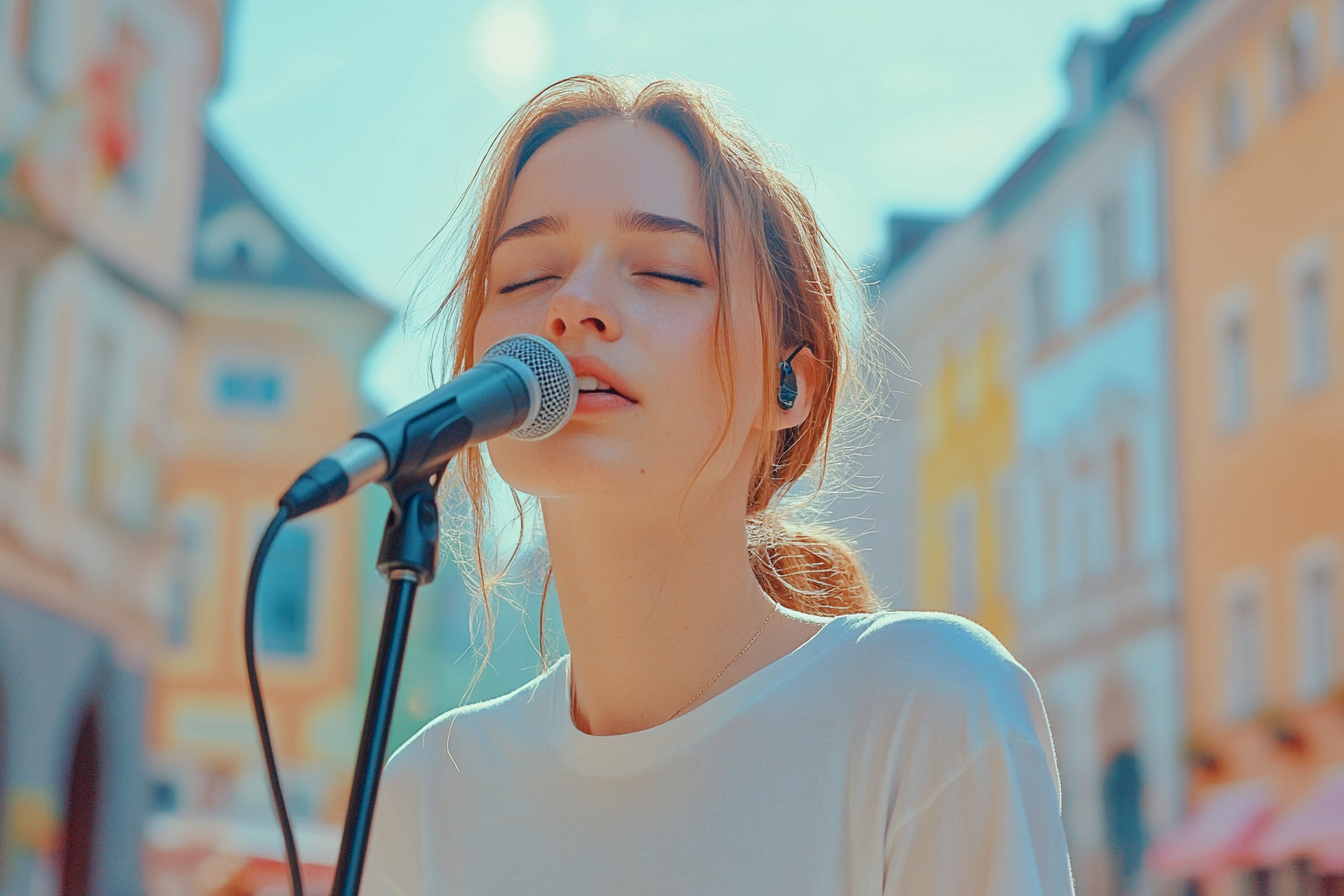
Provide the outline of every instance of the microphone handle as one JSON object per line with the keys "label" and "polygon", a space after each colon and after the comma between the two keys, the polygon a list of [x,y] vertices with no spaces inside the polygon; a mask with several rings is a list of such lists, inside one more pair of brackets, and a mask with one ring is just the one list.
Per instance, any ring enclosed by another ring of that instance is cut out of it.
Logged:
{"label": "microphone handle", "polygon": [[414,477],[424,477],[445,465],[462,448],[506,433],[526,422],[532,407],[532,391],[517,368],[523,365],[510,359],[484,362],[467,370],[443,386],[355,434],[350,441],[309,468],[295,482],[278,503],[290,510],[290,520],[324,506],[373,481],[393,482]]}

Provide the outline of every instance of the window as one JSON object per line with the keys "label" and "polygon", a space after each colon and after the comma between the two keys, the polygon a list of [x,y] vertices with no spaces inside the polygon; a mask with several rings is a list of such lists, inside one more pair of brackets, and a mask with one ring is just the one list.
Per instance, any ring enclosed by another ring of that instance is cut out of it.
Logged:
{"label": "window", "polygon": [[1043,345],[1054,335],[1056,326],[1055,291],[1052,273],[1047,262],[1041,261],[1034,266],[1030,275],[1030,313],[1032,344],[1036,347]]}
{"label": "window", "polygon": [[1113,494],[1111,504],[1116,557],[1122,566],[1132,560],[1134,553],[1133,534],[1134,530],[1133,509],[1133,462],[1130,442],[1124,437],[1118,437],[1111,443],[1111,483]]}
{"label": "window", "polygon": [[1124,285],[1126,252],[1125,237],[1125,226],[1122,207],[1119,199],[1114,197],[1104,202],[1098,213],[1098,231],[1100,243],[1100,283],[1103,300],[1112,296]]}
{"label": "window", "polygon": [[1305,699],[1315,699],[1326,695],[1335,681],[1335,652],[1334,648],[1336,571],[1333,555],[1321,550],[1315,550],[1304,555],[1298,564],[1296,586],[1298,594],[1299,628],[1299,681],[1301,696]]}
{"label": "window", "polygon": [[0,449],[20,454],[22,450],[21,437],[23,429],[20,419],[25,385],[25,371],[28,361],[31,337],[29,324],[32,310],[32,280],[26,273],[20,272],[0,287],[9,287],[7,292],[0,292]]}
{"label": "window", "polygon": [[1299,5],[1280,26],[1275,36],[1272,51],[1272,96],[1277,110],[1284,113],[1317,83],[1319,72],[1317,53],[1317,25],[1314,11],[1309,6]]}
{"label": "window", "polygon": [[250,412],[273,412],[282,409],[287,399],[285,377],[277,365],[261,363],[226,362],[219,365],[215,372],[213,387],[213,398],[216,406],[229,411]]}
{"label": "window", "polygon": [[193,615],[205,588],[214,577],[211,567],[213,555],[214,523],[212,509],[206,504],[185,504],[176,511],[173,527],[174,541],[165,629],[167,643],[174,648],[184,647],[190,643]]}
{"label": "window", "polygon": [[114,497],[116,472],[112,414],[113,380],[116,361],[116,348],[110,333],[100,332],[93,337],[86,375],[84,402],[84,424],[79,474],[81,486],[80,493],[86,506],[102,514],[110,515],[116,512]]}
{"label": "window", "polygon": [[14,39],[13,50],[30,86],[43,95],[52,93],[50,79],[43,69],[44,60],[53,55],[47,42],[52,36],[53,25],[60,17],[60,13],[52,8],[51,0],[18,0],[11,13]]}
{"label": "window", "polygon": [[1043,565],[1041,580],[1047,599],[1053,598],[1058,592],[1062,578],[1061,569],[1061,557],[1063,552],[1061,542],[1061,534],[1063,515],[1061,505],[1061,491],[1057,483],[1051,478],[1046,481],[1042,490],[1041,526],[1042,549],[1041,554]]}
{"label": "window", "polygon": [[973,614],[977,605],[977,592],[976,509],[974,496],[968,495],[955,500],[949,509],[948,524],[948,542],[949,546],[951,605],[952,612],[968,616]]}
{"label": "window", "polygon": [[1233,430],[1242,428],[1249,420],[1251,405],[1251,380],[1248,323],[1245,313],[1233,313],[1222,322],[1219,335],[1219,381],[1218,385],[1220,421],[1224,429]]}
{"label": "window", "polygon": [[310,650],[310,609],[313,542],[311,530],[304,526],[291,523],[280,530],[266,559],[258,586],[257,603],[258,638],[262,652],[275,657],[304,658]]}
{"label": "window", "polygon": [[1294,385],[1300,391],[1308,391],[1324,384],[1328,374],[1329,338],[1325,273],[1321,265],[1313,265],[1302,271],[1292,279],[1290,305],[1293,318],[1292,327],[1294,370]]}
{"label": "window", "polygon": [[1344,63],[1344,0],[1335,0],[1333,7],[1333,19],[1334,49],[1336,58],[1339,62]]}
{"label": "window", "polygon": [[1262,702],[1262,670],[1260,589],[1252,583],[1243,582],[1231,589],[1226,598],[1226,624],[1223,679],[1226,685],[1226,712],[1231,719],[1238,720],[1247,718],[1259,710]]}
{"label": "window", "polygon": [[1079,578],[1086,578],[1100,572],[1104,567],[1104,551],[1102,545],[1104,533],[1097,484],[1097,477],[1093,458],[1085,454],[1077,459],[1074,469],[1073,491],[1076,503],[1076,527],[1077,545],[1081,552],[1078,565]]}
{"label": "window", "polygon": [[1211,147],[1215,165],[1221,164],[1236,155],[1249,143],[1250,135],[1249,105],[1245,80],[1238,74],[1230,73],[1221,80],[1215,89],[1213,101]]}

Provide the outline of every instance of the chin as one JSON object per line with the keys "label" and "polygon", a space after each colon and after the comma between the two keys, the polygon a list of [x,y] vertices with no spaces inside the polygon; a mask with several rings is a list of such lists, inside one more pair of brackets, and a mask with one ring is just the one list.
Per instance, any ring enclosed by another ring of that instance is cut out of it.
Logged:
{"label": "chin", "polygon": [[498,438],[487,443],[492,465],[501,478],[517,491],[538,498],[555,498],[609,495],[629,495],[650,489],[653,478],[646,454],[612,442],[610,438],[586,439],[574,433],[561,433],[537,443]]}

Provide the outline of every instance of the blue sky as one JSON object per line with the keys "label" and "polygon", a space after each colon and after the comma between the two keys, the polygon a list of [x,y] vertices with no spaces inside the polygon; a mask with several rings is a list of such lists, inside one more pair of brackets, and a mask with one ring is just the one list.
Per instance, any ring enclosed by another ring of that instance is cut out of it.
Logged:
{"label": "blue sky", "polygon": [[[494,132],[521,100],[558,77],[585,71],[654,75],[673,73],[709,82],[729,94],[742,117],[787,152],[794,176],[804,185],[842,252],[859,264],[872,261],[881,248],[883,220],[890,209],[961,212],[979,200],[1061,113],[1066,97],[1059,64],[1081,29],[1112,35],[1133,12],[1153,7],[1154,0],[825,0],[406,0],[377,4],[356,0],[235,0],[231,5],[224,80],[206,115],[210,131],[277,213],[335,270],[379,301],[404,309],[415,290],[418,255],[448,216]],[[430,351],[412,313],[409,332],[390,331],[370,356],[363,380],[370,399],[388,409],[416,397],[429,386]]]}

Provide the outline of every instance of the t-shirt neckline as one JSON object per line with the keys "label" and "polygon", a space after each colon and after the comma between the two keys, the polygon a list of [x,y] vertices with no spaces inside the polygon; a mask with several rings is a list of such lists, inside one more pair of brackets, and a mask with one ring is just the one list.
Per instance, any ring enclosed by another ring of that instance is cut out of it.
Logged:
{"label": "t-shirt neckline", "polygon": [[701,704],[666,722],[648,729],[619,735],[595,736],[580,731],[574,724],[570,712],[568,655],[558,661],[550,677],[552,729],[560,749],[578,762],[601,766],[629,766],[651,762],[669,754],[708,734],[753,701],[801,671],[837,641],[837,633],[846,626],[836,624],[848,617],[830,619],[803,644]]}

